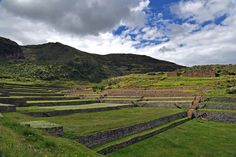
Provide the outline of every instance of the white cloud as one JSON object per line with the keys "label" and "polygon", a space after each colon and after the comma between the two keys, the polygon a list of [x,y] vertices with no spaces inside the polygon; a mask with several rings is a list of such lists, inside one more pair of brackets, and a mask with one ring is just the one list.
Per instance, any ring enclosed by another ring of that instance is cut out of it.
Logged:
{"label": "white cloud", "polygon": [[185,18],[193,17],[196,20],[200,23],[201,23],[208,20],[213,20],[218,16],[220,16],[226,12],[227,12],[228,9],[232,7],[232,1],[230,0],[190,0],[186,1],[181,1],[181,2],[176,4],[171,7],[172,12],[180,17]]}
{"label": "white cloud", "polygon": [[130,1],[124,0],[71,0],[67,1],[63,0],[50,0],[46,1],[26,0],[3,0],[1,3],[2,9],[4,9],[15,16],[27,19],[35,23],[43,23],[48,26],[61,32],[82,35],[92,34],[96,35],[101,32],[105,32],[110,31],[116,26],[117,26],[122,22],[128,22],[134,25],[139,24],[145,20],[145,16],[143,14],[142,9],[147,7],[149,1],[145,0],[134,0]]}
{"label": "white cloud", "polygon": [[[172,9],[179,17],[184,18],[192,16],[200,23],[206,20],[213,19],[222,14],[228,14],[227,19],[223,22],[223,26],[212,24],[205,27],[200,31],[193,33],[189,33],[194,29],[198,28],[198,24],[183,23],[182,25],[168,22],[170,21],[163,18],[162,13],[157,13],[159,22],[162,22],[170,31],[165,31],[161,29],[149,26],[145,26],[141,31],[144,33],[139,34],[139,29],[134,29],[144,26],[145,15],[142,10],[148,6],[149,1],[141,0],[133,1],[126,4],[127,0],[119,0],[109,1],[110,9],[102,13],[97,14],[98,11],[102,12],[105,5],[102,0],[79,1],[81,6],[77,6],[78,9],[83,8],[79,12],[72,8],[70,11],[60,10],[67,8],[69,4],[62,5],[67,1],[55,0],[49,0],[50,4],[57,4],[58,1],[62,7],[56,8],[48,6],[43,6],[42,1],[22,0],[4,0],[9,4],[0,5],[0,36],[4,36],[15,40],[21,44],[36,44],[46,42],[53,42],[57,41],[77,48],[84,51],[101,54],[116,53],[133,53],[152,56],[159,59],[171,61],[181,64],[187,65],[221,63],[236,63],[236,5],[235,1],[229,0],[197,0],[184,1],[173,6]],[[143,40],[152,40],[166,35],[169,37],[170,41],[157,45],[153,44],[137,49],[133,46],[139,43]],[[128,30],[124,31],[120,36],[115,36],[110,32],[120,24],[125,24],[130,26]],[[117,14],[118,10],[123,8],[125,11],[128,5],[129,11],[119,16],[112,14]],[[138,34],[137,41],[133,41],[128,34]],[[105,17],[97,19],[98,14]],[[37,5],[37,8],[32,8],[32,4]],[[62,13],[56,13],[58,8]],[[57,17],[62,17],[61,22]],[[94,8],[100,8],[93,12]],[[103,21],[105,24],[98,24]],[[188,8],[193,8],[192,12]],[[30,16],[31,11],[34,13]],[[62,20],[64,23],[61,27]],[[52,18],[57,18],[51,21]]]}

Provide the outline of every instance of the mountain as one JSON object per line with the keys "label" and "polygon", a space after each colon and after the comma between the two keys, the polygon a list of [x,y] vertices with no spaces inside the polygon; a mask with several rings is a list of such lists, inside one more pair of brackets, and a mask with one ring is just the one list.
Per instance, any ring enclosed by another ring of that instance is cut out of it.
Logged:
{"label": "mountain", "polygon": [[[57,42],[55,43],[49,43],[38,45],[33,45],[21,46],[21,51],[22,49],[24,59],[16,60],[12,61],[12,59],[4,62],[5,67],[8,67],[10,71],[8,73],[18,74],[18,77],[35,78],[46,80],[65,79],[76,79],[92,81],[99,81],[105,78],[133,73],[159,72],[160,71],[172,71],[184,67],[170,62],[155,59],[147,56],[142,55],[126,54],[117,54],[101,55],[93,54],[81,51],[69,46]],[[4,75],[2,76],[0,74],[0,77],[5,77]],[[10,69],[14,67],[14,70]]]}
{"label": "mountain", "polygon": [[24,58],[24,56],[20,46],[15,42],[5,38],[1,37],[0,38],[0,57],[2,58],[6,58],[17,59]]}

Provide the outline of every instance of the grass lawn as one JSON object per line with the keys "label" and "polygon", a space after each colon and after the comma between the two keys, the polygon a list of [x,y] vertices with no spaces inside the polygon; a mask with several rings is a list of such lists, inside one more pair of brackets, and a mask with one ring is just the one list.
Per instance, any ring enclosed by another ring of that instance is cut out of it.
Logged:
{"label": "grass lawn", "polygon": [[223,123],[193,120],[183,125],[168,131],[160,134],[148,139],[130,146],[108,155],[108,157],[122,157],[120,156],[129,157],[143,157],[144,155],[148,157],[194,157],[236,157],[236,124],[227,124]]}
{"label": "grass lawn", "polygon": [[64,126],[64,131],[66,136],[71,137],[78,135],[85,135],[99,131],[103,131],[116,128],[123,127],[151,120],[177,113],[181,112],[184,110],[174,109],[170,109],[148,108],[130,108],[128,109],[123,109],[103,112],[85,113],[81,113],[64,116],[37,118],[18,113],[6,113],[3,115],[10,118],[20,123],[21,122],[38,120],[42,120],[58,124]]}
{"label": "grass lawn", "polygon": [[95,104],[83,105],[76,105],[60,106],[50,106],[42,107],[38,106],[24,107],[19,107],[18,106],[17,111],[22,112],[34,112],[47,111],[64,110],[70,110],[85,109],[94,108],[111,107],[119,106],[130,105],[128,104],[116,104],[100,103],[93,103]]}

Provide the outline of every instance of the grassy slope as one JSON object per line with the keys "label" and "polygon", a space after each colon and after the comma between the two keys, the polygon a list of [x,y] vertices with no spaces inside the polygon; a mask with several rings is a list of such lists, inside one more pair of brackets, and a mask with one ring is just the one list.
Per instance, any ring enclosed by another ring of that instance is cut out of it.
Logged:
{"label": "grassy slope", "polygon": [[[6,60],[0,53],[0,78],[11,78],[17,80],[29,79],[30,80],[60,80],[76,80],[91,81],[96,82],[108,77],[121,75],[133,73],[140,73],[158,71],[172,71],[183,67],[170,62],[159,60],[146,56],[142,55],[126,54],[118,54],[102,55],[92,54],[81,51],[69,46],[58,43],[47,43],[40,45],[18,46],[18,49],[22,49],[25,59],[17,60]],[[0,46],[9,47],[7,45],[0,41]],[[11,44],[9,46],[11,49]]]}
{"label": "grassy slope", "polygon": [[139,89],[154,89],[179,90],[183,92],[195,93],[198,93],[205,94],[211,96],[231,96],[234,94],[226,94],[226,89],[230,86],[234,86],[234,85],[236,81],[236,77],[225,76],[219,77],[203,77],[205,78],[197,77],[167,77],[165,73],[148,73],[146,74],[132,74],[124,76],[117,77],[102,81],[101,83],[96,86],[94,86],[95,90],[96,88],[111,89],[128,89],[132,88]]}
{"label": "grassy slope", "polygon": [[11,120],[4,118],[0,118],[0,156],[3,157],[57,157],[61,156],[62,157],[68,156],[87,157],[97,157],[101,156],[90,150],[86,148],[80,144],[74,141],[68,139],[49,136],[45,134],[38,130],[33,129],[24,127],[16,123]]}
{"label": "grassy slope", "polygon": [[171,156],[178,157],[187,157],[191,156],[198,157],[213,157],[217,156],[224,157],[236,157],[236,133],[235,135],[236,128],[236,124],[228,124],[213,122],[209,122],[193,120],[193,121],[187,123],[181,126],[143,141],[130,146],[107,156],[112,157],[118,157],[122,156],[129,157],[143,157],[143,155],[152,157],[156,156],[161,157],[167,157]]}

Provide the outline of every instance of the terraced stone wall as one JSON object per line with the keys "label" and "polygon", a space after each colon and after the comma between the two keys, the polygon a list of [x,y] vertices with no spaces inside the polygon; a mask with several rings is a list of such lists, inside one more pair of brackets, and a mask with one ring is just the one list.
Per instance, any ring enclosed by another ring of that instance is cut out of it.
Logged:
{"label": "terraced stone wall", "polygon": [[90,148],[98,145],[103,144],[109,141],[120,138],[126,136],[134,134],[139,133],[148,129],[150,129],[167,123],[175,120],[183,118],[187,116],[187,114],[186,112],[182,112],[180,113],[179,113],[161,118],[147,122],[138,124],[132,126],[121,128],[116,129],[102,132],[99,132],[91,135],[78,137],[77,140],[79,142],[85,145]]}

